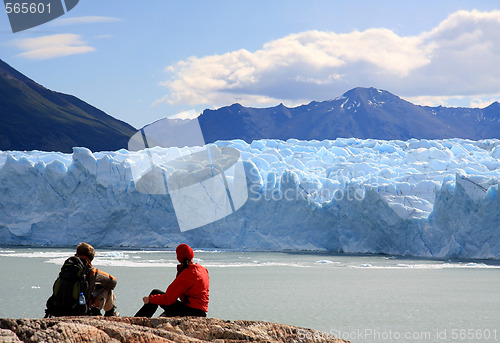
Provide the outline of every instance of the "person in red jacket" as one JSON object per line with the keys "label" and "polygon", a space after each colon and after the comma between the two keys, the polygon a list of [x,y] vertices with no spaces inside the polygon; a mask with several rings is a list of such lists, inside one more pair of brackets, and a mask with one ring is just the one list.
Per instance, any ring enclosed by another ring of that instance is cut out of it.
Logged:
{"label": "person in red jacket", "polygon": [[180,244],[176,249],[177,260],[181,263],[177,267],[177,275],[173,282],[168,286],[166,292],[156,289],[152,290],[149,296],[143,297],[144,306],[135,314],[135,317],[152,317],[159,306],[164,310],[163,316],[169,317],[180,316],[191,316],[206,317],[206,313],[208,309],[209,297],[209,275],[207,269],[199,264],[194,264],[192,261],[194,257],[194,251],[186,244]]}

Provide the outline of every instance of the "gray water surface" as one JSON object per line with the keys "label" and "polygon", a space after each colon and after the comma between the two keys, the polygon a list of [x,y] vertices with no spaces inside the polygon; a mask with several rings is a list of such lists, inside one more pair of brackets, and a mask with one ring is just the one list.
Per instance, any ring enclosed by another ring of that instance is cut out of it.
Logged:
{"label": "gray water surface", "polygon": [[[210,271],[210,293],[209,316],[232,320],[240,319],[270,321],[317,329],[355,342],[500,342],[500,268],[497,264],[467,261],[457,262],[410,259],[381,256],[355,256],[320,254],[213,251],[196,251],[196,259]],[[0,248],[0,317],[19,318],[43,318],[46,299],[51,295],[52,285],[64,260],[73,254],[75,250],[57,249]],[[132,316],[142,304],[141,298],[154,288],[165,289],[175,276],[176,264],[175,253],[171,251],[98,250],[93,265],[117,277],[118,283],[116,290],[118,309],[122,316]]]}

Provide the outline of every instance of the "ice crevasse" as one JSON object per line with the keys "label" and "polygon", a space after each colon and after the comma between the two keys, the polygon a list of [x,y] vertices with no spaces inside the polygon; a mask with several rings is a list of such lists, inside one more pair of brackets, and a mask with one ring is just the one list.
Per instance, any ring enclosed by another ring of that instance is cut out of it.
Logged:
{"label": "ice crevasse", "polygon": [[[319,141],[281,140],[258,140],[249,144],[241,140],[218,141],[210,146],[237,149],[243,167],[246,184],[246,202],[230,214],[200,227],[186,231],[181,231],[170,193],[150,194],[138,191],[133,172],[156,165],[164,167],[164,162],[201,151],[204,147],[164,148],[156,147],[138,151],[92,152],[84,148],[74,148],[73,154],[33,151],[29,152],[11,151],[0,152],[0,245],[69,246],[85,241],[97,246],[157,248],[174,247],[181,241],[199,248],[266,250],[317,250],[356,253],[377,253],[446,258],[500,258],[500,140],[473,141],[460,139],[395,141],[365,140],[351,138]],[[162,169],[166,176],[180,172],[174,163]],[[201,207],[194,198],[192,207]]]}

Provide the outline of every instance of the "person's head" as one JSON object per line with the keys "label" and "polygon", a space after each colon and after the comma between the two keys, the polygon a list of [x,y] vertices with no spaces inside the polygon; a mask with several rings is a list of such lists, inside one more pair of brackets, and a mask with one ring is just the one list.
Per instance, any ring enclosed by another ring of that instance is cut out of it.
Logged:
{"label": "person's head", "polygon": [[95,253],[94,248],[89,244],[82,242],[77,246],[76,255],[88,257],[89,261],[91,261],[94,259]]}
{"label": "person's head", "polygon": [[179,262],[180,263],[191,262],[191,261],[194,257],[194,253],[191,247],[190,247],[186,244],[181,244],[177,246],[176,251],[177,258]]}

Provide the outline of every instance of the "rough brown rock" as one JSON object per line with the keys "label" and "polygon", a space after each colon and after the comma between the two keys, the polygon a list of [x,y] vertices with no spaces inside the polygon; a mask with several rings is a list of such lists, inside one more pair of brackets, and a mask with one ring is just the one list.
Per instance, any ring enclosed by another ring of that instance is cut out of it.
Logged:
{"label": "rough brown rock", "polygon": [[254,321],[227,321],[215,318],[171,318],[97,317],[61,317],[57,318],[35,319],[0,319],[0,342],[73,342],[77,343],[86,342],[124,342],[128,343],[143,342],[243,342],[332,342],[340,343],[345,341],[336,339],[318,331],[282,324]]}

